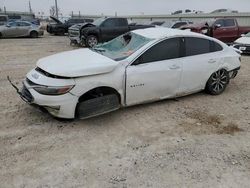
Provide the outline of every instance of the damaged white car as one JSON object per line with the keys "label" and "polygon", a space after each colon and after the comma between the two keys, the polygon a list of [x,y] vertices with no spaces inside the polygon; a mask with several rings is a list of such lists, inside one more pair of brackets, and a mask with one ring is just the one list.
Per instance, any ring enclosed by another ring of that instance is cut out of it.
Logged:
{"label": "damaged white car", "polygon": [[45,109],[54,116],[62,118],[87,118],[116,110],[123,107],[149,102],[170,98],[175,98],[204,90],[213,95],[221,94],[227,86],[231,78],[235,77],[240,67],[240,55],[234,51],[234,49],[216,39],[192,32],[162,28],[150,28],[133,31],[116,38],[111,41],[97,46],[91,49],[82,49],[61,53],[40,59],[37,64],[37,67],[30,71],[23,83],[22,91],[18,92],[23,100],[33,105],[41,107]]}

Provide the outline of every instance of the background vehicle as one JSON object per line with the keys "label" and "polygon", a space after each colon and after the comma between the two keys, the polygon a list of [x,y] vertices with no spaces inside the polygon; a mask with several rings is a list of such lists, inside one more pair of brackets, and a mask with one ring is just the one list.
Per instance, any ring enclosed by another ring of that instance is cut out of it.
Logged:
{"label": "background vehicle", "polygon": [[239,49],[241,51],[243,52],[241,53],[250,54],[250,32],[245,35],[242,35],[241,37],[234,42],[233,47]]}
{"label": "background vehicle", "polygon": [[8,21],[8,16],[6,15],[0,15],[0,25],[5,25]]}
{"label": "background vehicle", "polygon": [[92,47],[99,43],[106,42],[111,40],[120,35],[128,32],[132,30],[154,27],[155,26],[149,25],[130,25],[128,24],[128,20],[125,18],[112,17],[110,18],[100,18],[96,20],[91,24],[92,23],[87,23],[83,25],[75,27],[71,27],[69,30],[69,37],[71,41],[71,42],[79,44],[84,44],[88,47]]}
{"label": "background vehicle", "polygon": [[171,28],[176,29],[174,28],[178,29],[176,28],[181,28],[181,27],[186,25],[189,24],[193,24],[193,22],[189,21],[182,20],[184,21],[178,21],[168,22],[164,22],[161,26],[169,28]]}
{"label": "background vehicle", "polygon": [[26,21],[17,21],[13,22],[8,22],[6,25],[0,26],[0,38],[6,38],[23,37],[27,37],[36,38],[44,34],[44,32],[41,28],[41,27]]}
{"label": "background vehicle", "polygon": [[202,33],[207,35],[218,39],[226,43],[231,43],[235,41],[237,39],[243,34],[250,32],[250,27],[247,27],[239,26],[237,20],[232,18],[220,18],[211,21],[197,24],[192,24],[186,25],[181,27],[181,29],[188,29],[194,32]]}
{"label": "background vehicle", "polygon": [[154,21],[150,23],[150,25],[157,26],[161,26],[164,22],[165,21]]}
{"label": "background vehicle", "polygon": [[69,32],[68,31],[69,27],[70,27],[76,24],[85,23],[87,22],[90,23],[94,21],[91,19],[83,19],[79,18],[75,19],[70,19],[64,23],[59,20],[56,18],[51,16],[50,18],[54,21],[55,21],[55,23],[51,23],[47,25],[47,32],[51,34],[62,35]]}
{"label": "background vehicle", "polygon": [[216,39],[192,32],[163,28],[147,28],[133,31],[125,34],[109,42],[97,46],[93,48],[87,48],[61,53],[41,59],[37,62],[37,67],[28,73],[20,96],[29,103],[37,105],[46,109],[53,115],[57,117],[68,118],[80,117],[81,118],[86,118],[109,112],[117,109],[123,107],[175,97],[183,96],[206,89],[209,94],[216,95],[221,94],[227,86],[230,79],[235,77],[240,66],[240,55],[234,51],[234,49]]}

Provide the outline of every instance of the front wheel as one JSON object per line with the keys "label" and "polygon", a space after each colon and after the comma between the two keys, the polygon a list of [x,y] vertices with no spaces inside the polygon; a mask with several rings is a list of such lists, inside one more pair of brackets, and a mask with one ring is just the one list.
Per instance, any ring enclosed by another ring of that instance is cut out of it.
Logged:
{"label": "front wheel", "polygon": [[98,38],[94,35],[89,35],[86,39],[86,43],[87,47],[90,47],[91,48],[98,44]]}
{"label": "front wheel", "polygon": [[212,74],[209,79],[206,85],[206,89],[207,93],[211,94],[212,95],[218,95],[222,93],[226,88],[229,82],[229,74],[225,69],[221,69]]}

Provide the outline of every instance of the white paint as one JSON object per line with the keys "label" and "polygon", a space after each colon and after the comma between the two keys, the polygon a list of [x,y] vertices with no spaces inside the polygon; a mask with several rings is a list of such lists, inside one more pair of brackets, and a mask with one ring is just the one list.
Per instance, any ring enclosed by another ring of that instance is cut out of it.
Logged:
{"label": "white paint", "polygon": [[[45,96],[38,93],[30,87],[29,90],[35,99],[35,103],[42,106],[60,106],[60,110],[56,116],[68,118],[74,118],[75,110],[79,97],[90,90],[98,87],[105,86],[113,88],[121,95],[121,106],[127,106],[142,103],[150,101],[186,95],[204,89],[207,81],[213,72],[223,68],[229,71],[234,69],[240,66],[239,55],[232,48],[217,40],[203,35],[185,31],[163,28],[150,28],[148,29],[133,31],[136,33],[154,39],[150,42],[135,52],[125,60],[118,62],[112,60],[88,49],[84,49],[66,52],[44,58],[38,61],[38,66],[48,72],[52,74],[63,76],[75,77],[71,79],[56,79],[47,77],[33,70],[27,74],[27,78],[40,85],[57,86],[76,85],[69,93],[58,96]],[[216,41],[223,47],[222,51],[212,53],[156,62],[139,65],[131,65],[139,56],[152,46],[161,41],[170,38],[180,36],[192,36]],[[29,86],[26,81],[24,85]],[[36,76],[31,76],[36,73]]]}

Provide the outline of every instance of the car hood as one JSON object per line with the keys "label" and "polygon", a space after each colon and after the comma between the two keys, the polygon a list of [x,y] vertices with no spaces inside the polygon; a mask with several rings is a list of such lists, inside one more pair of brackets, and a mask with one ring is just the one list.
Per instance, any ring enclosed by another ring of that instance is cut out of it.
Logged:
{"label": "car hood", "polygon": [[54,75],[68,77],[79,77],[93,75],[106,73],[110,72],[114,70],[118,64],[119,63],[111,59],[93,51],[89,49],[78,49],[80,50],[75,50],[61,53],[46,57],[41,59],[37,62],[37,66],[47,72]]}
{"label": "car hood", "polygon": [[235,41],[235,43],[244,44],[250,45],[250,37],[242,37],[240,38]]}
{"label": "car hood", "polygon": [[61,21],[56,18],[52,16],[49,17],[56,22],[58,24],[63,24]]}

